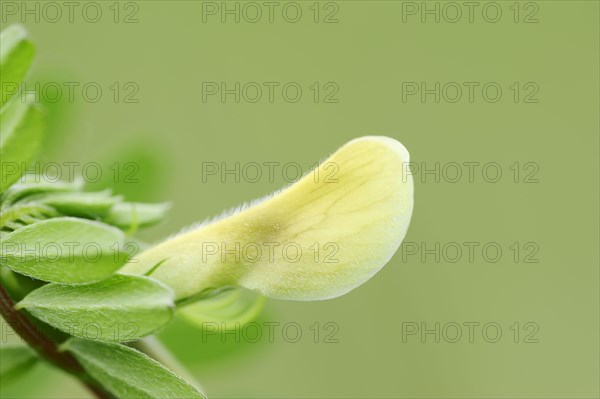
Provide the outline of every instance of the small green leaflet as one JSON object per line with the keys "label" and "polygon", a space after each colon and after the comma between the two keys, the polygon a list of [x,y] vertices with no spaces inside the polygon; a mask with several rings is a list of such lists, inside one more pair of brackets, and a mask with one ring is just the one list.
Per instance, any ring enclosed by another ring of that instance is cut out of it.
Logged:
{"label": "small green leaflet", "polygon": [[28,39],[26,30],[21,25],[11,25],[0,33],[0,69],[2,72],[0,75],[0,107],[4,106],[12,96],[16,93],[28,70],[35,54],[35,49],[33,43]]}
{"label": "small green leaflet", "polygon": [[[170,207],[167,203],[152,204],[144,203],[122,202],[122,196],[113,196],[111,190],[106,190],[95,192],[82,192],[83,185],[79,181],[71,183],[67,182],[46,182],[42,176],[34,175],[26,175],[21,179],[26,181],[14,184],[5,191],[0,198],[0,229],[8,222],[17,223],[7,228],[15,230],[23,225],[45,218],[38,214],[29,220],[19,220],[15,218],[22,214],[27,215],[27,209],[43,208],[50,211],[56,216],[69,216],[99,220],[103,222],[132,232],[141,227],[146,227],[157,223],[161,221]],[[17,207],[23,207],[23,211],[15,212]]]}
{"label": "small green leaflet", "polygon": [[258,316],[264,307],[265,299],[264,297],[251,291],[240,289],[232,289],[220,293],[214,296],[181,307],[178,312],[184,319],[201,328],[208,328],[222,330],[230,330],[240,328],[252,321]]}
{"label": "small green leaflet", "polygon": [[108,277],[125,263],[128,257],[138,250],[131,244],[124,250],[124,233],[118,229],[99,222],[69,217],[61,217],[40,221],[20,228],[0,238],[0,264],[14,271],[40,280],[68,284],[83,284],[102,280]]}
{"label": "small green leaflet", "polygon": [[0,229],[12,230],[16,230],[26,225],[52,217],[60,216],[54,209],[44,205],[35,203],[33,204],[17,205],[0,211]]}
{"label": "small green leaflet", "polygon": [[0,161],[2,165],[0,183],[0,192],[3,192],[20,178],[25,170],[24,166],[30,162],[36,154],[41,144],[43,138],[44,124],[44,118],[40,109],[34,104],[32,99],[28,96],[27,101],[23,101],[18,97],[1,109],[0,114]]}
{"label": "small green leaflet", "polygon": [[177,399],[206,398],[203,394],[197,389],[154,360],[136,350],[121,344],[100,343],[78,339],[74,339],[66,344],[66,350],[72,353],[88,373],[101,384],[103,388],[119,398]]}
{"label": "small green leaflet", "polygon": [[63,192],[81,191],[83,184],[83,180],[79,180],[74,182],[47,181],[46,177],[41,175],[25,174],[21,180],[24,181],[12,185],[7,191],[3,193],[0,199],[2,203],[2,209],[26,199],[30,196],[42,194],[46,193]]}
{"label": "small green leaflet", "polygon": [[117,274],[101,282],[77,286],[52,283],[33,291],[17,304],[16,309],[25,309],[39,319],[62,331],[74,336],[91,340],[114,342],[131,341],[150,334],[165,326],[172,319],[174,312],[173,292],[166,286],[148,277]]}
{"label": "small green leaflet", "polygon": [[13,345],[0,347],[0,379],[3,385],[13,381],[24,374],[36,364],[38,358],[33,350],[26,346],[11,346]]}
{"label": "small green leaflet", "polygon": [[90,218],[101,217],[108,213],[111,208],[122,199],[119,197],[113,197],[109,190],[97,192],[73,192],[46,194],[40,197],[33,197],[29,201],[38,202],[51,206],[56,210],[65,215],[86,218]]}

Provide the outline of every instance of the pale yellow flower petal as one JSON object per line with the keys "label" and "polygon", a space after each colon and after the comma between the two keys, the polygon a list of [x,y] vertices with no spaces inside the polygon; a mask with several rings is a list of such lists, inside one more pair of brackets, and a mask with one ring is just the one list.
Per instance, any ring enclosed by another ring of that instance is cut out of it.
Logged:
{"label": "pale yellow flower petal", "polygon": [[365,282],[388,262],[400,245],[406,233],[413,209],[413,181],[408,169],[409,154],[402,144],[391,138],[371,136],[353,140],[342,147],[316,169],[288,188],[231,215],[176,236],[144,252],[124,268],[124,272],[144,274],[163,261],[150,275],[172,287],[178,300],[195,296],[205,290],[225,286],[241,286],[258,292],[267,297],[297,300],[315,300],[332,298],[344,294]]}

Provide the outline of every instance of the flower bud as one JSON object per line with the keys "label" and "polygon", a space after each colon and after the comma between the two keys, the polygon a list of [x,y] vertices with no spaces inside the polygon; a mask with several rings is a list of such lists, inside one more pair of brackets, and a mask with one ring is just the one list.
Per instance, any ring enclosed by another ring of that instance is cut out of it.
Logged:
{"label": "flower bud", "polygon": [[409,155],[402,143],[388,137],[368,136],[350,141],[303,178],[285,189],[218,219],[188,230],[143,252],[122,270],[128,273],[149,274],[172,288],[179,301],[199,295],[207,290],[230,286],[244,287],[271,298],[294,300],[320,300],[340,296],[364,283],[387,263],[399,247],[407,231],[413,208],[413,182],[408,167]]}

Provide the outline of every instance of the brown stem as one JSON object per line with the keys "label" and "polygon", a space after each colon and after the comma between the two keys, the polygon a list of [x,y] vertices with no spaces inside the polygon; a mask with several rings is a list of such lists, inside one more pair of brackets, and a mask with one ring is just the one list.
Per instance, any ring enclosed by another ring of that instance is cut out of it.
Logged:
{"label": "brown stem", "polygon": [[31,322],[23,313],[14,309],[14,302],[1,284],[0,287],[0,313],[5,320],[17,334],[41,356],[55,365],[78,378],[86,387],[100,399],[110,399],[113,397],[91,381],[94,381],[85,371],[75,358],[67,352],[63,352],[59,351],[57,343],[53,341],[46,336],[35,326]]}

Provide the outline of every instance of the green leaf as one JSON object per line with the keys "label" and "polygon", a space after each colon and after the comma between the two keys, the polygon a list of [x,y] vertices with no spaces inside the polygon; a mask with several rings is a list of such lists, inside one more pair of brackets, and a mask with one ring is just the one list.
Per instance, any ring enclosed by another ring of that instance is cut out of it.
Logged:
{"label": "green leaf", "polygon": [[98,281],[106,278],[125,263],[128,256],[123,250],[124,236],[123,232],[116,228],[99,222],[67,217],[60,217],[37,222],[21,228],[2,237],[0,241],[0,263],[14,271],[40,280],[68,284],[80,284]]}
{"label": "green leaf", "polygon": [[36,363],[38,358],[34,351],[26,346],[5,346],[0,348],[0,379],[3,385],[11,382],[23,375],[33,367]]}
{"label": "green leaf", "polygon": [[174,310],[173,293],[168,287],[148,277],[116,274],[101,282],[77,286],[52,283],[33,291],[17,304],[16,309],[25,309],[37,318],[62,331],[74,336],[91,340],[115,342],[131,341],[153,333],[164,326],[173,318]]}
{"label": "green leaf", "polygon": [[0,229],[16,230],[24,226],[52,217],[58,216],[57,212],[54,209],[44,205],[35,203],[33,204],[19,205],[8,208],[0,212]]}
{"label": "green leaf", "polygon": [[0,113],[0,167],[1,171],[0,188],[0,192],[3,192],[21,177],[24,171],[37,152],[43,139],[44,123],[43,115],[39,107],[35,106],[31,97],[27,97],[27,101],[22,101],[19,99],[12,101],[5,107],[3,107]]}
{"label": "green leaf", "polygon": [[80,191],[83,186],[83,180],[74,182],[47,181],[42,175],[24,175],[23,177],[24,182],[20,182],[12,185],[9,189],[5,191],[1,197],[2,204],[2,208],[5,208],[18,202],[28,198],[30,196],[48,193],[65,192]]}
{"label": "green leaf", "polygon": [[171,205],[162,203],[160,204],[133,203],[124,202],[116,204],[111,208],[107,216],[103,217],[104,222],[124,229],[128,228],[145,227],[158,223],[164,218],[167,211]]}
{"label": "green leaf", "polygon": [[119,197],[113,197],[109,190],[98,192],[74,192],[60,193],[45,195],[40,198],[31,198],[30,201],[38,201],[44,204],[51,206],[64,215],[88,218],[93,218],[100,217],[108,213],[111,208],[122,199]]}
{"label": "green leaf", "polygon": [[0,69],[2,72],[0,75],[0,107],[4,106],[15,93],[23,80],[32,62],[35,52],[35,48],[32,42],[28,38],[26,30],[20,25],[11,25],[0,33]]}
{"label": "green leaf", "polygon": [[239,328],[252,321],[258,316],[264,307],[265,299],[264,297],[248,290],[236,289],[232,289],[220,293],[212,297],[181,307],[178,312],[184,319],[201,328],[209,327],[224,330],[229,330]]}
{"label": "green leaf", "polygon": [[140,352],[124,345],[92,342],[78,339],[74,339],[66,345],[66,349],[73,354],[88,373],[101,384],[104,388],[117,397],[122,398],[183,399],[206,398],[199,390],[154,360]]}

